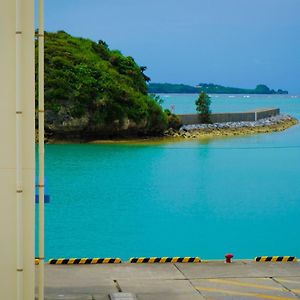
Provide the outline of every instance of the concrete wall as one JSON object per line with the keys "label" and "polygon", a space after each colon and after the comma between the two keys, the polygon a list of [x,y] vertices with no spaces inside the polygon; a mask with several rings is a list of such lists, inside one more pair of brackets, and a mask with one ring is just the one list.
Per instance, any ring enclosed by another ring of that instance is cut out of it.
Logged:
{"label": "concrete wall", "polygon": [[[235,122],[248,121],[253,121],[278,115],[280,114],[280,109],[275,109],[271,108],[273,109],[268,109],[256,110],[248,112],[225,113],[215,113],[211,114],[211,121],[214,123]],[[186,125],[197,124],[201,123],[201,119],[199,115],[197,114],[182,114],[178,116],[183,124]]]}
{"label": "concrete wall", "polygon": [[[16,49],[16,1],[8,0],[0,0],[0,85],[0,138],[1,142],[0,149],[0,242],[0,300],[17,300],[17,221],[21,220],[23,227],[23,285],[24,289],[21,296],[23,300],[34,300],[34,196],[34,175],[35,171],[34,150],[34,61],[34,0],[22,0],[22,21],[22,35],[19,70],[20,70],[19,82],[17,86],[16,65],[17,56]],[[23,214],[17,216],[17,172],[17,156],[16,147],[17,143],[16,128],[16,90],[22,95],[22,158],[23,162],[22,167]]]}
{"label": "concrete wall", "polygon": [[267,118],[277,115],[281,114],[280,113],[280,109],[278,108],[279,109],[275,109],[263,110],[257,111],[257,118],[258,120],[260,119]]}

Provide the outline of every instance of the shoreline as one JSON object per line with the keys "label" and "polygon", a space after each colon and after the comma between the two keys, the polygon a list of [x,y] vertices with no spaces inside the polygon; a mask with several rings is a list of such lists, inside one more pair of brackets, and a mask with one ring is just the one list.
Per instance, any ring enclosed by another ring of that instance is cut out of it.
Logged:
{"label": "shoreline", "polygon": [[258,134],[278,132],[283,131],[299,123],[299,122],[296,118],[286,115],[277,116],[253,122],[238,122],[226,123],[204,124],[199,124],[182,126],[179,130],[168,129],[162,136],[135,137],[100,139],[87,140],[81,139],[63,139],[51,138],[47,139],[47,144],[129,144],[151,144],[170,143],[189,140],[229,137],[253,135]]}
{"label": "shoreline", "polygon": [[230,122],[226,123],[204,124],[187,125],[183,126],[178,130],[174,130],[170,129],[165,135],[176,138],[191,139],[195,139],[211,137],[219,137],[242,136],[258,134],[278,132],[283,131],[299,123],[297,119],[288,115],[280,115],[278,116],[272,117],[252,122]]}

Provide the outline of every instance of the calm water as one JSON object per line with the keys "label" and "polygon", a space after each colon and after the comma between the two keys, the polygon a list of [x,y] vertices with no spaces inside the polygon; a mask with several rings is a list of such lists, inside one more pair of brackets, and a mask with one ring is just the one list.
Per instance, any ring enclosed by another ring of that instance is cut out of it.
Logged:
{"label": "calm water", "polygon": [[[224,138],[167,144],[145,145],[46,145],[46,172],[48,187],[51,197],[51,203],[46,205],[46,257],[97,257],[116,256],[126,259],[132,256],[191,256],[198,255],[204,258],[222,258],[225,252],[233,252],[238,258],[251,258],[257,255],[300,255],[299,227],[300,223],[300,126],[296,126],[284,132],[244,137]],[[213,99],[212,107],[214,111],[242,111],[260,107],[280,107],[283,112],[292,114],[300,119],[300,97],[282,96],[250,96],[252,98],[220,96]],[[194,111],[195,95],[171,95],[165,98],[165,106],[175,105],[175,113],[189,113]]]}

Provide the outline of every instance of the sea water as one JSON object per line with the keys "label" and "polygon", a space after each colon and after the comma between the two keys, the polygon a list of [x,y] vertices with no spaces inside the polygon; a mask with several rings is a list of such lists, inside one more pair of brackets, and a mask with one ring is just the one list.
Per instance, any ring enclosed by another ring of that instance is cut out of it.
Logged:
{"label": "sea water", "polygon": [[[297,125],[283,132],[226,138],[217,138],[169,143],[88,144],[58,145],[46,145],[46,166],[47,188],[51,197],[50,203],[46,204],[45,241],[46,257],[120,257],[125,260],[132,256],[199,256],[205,259],[223,258],[226,252],[232,252],[238,258],[251,258],[262,255],[293,255],[300,256],[300,126]],[[283,113],[288,113],[300,119],[300,96],[256,96],[218,95],[212,97],[212,110],[216,112],[227,111],[243,111],[261,107],[279,107]],[[193,113],[195,109],[194,102],[198,95],[162,95],[165,100],[164,107],[175,109],[175,113]]]}

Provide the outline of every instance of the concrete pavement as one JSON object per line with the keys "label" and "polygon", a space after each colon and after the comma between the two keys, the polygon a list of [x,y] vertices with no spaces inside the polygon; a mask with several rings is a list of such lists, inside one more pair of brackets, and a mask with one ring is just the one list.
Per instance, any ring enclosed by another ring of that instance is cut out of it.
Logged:
{"label": "concrete pavement", "polygon": [[130,295],[121,293],[130,293],[139,300],[188,300],[205,299],[209,300],[216,299],[270,299],[279,300],[300,299],[300,262],[282,263],[262,263],[250,261],[234,261],[231,265],[220,261],[209,261],[200,263],[134,264],[127,263],[108,265],[45,265],[45,284],[46,300],[109,300],[109,294],[115,293],[116,299],[131,300]]}

